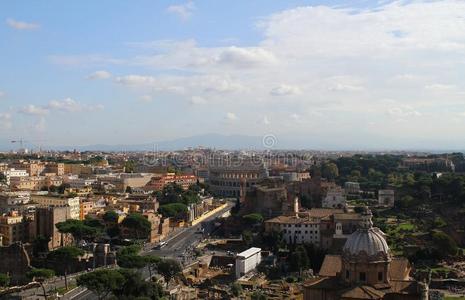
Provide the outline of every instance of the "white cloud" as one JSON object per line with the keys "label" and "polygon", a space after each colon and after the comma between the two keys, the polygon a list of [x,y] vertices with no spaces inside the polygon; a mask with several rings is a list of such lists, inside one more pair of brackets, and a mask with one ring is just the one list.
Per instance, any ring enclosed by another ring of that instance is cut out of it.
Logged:
{"label": "white cloud", "polygon": [[87,75],[87,79],[93,80],[102,79],[107,79],[111,77],[113,75],[109,72],[104,70],[100,70],[93,73],[88,76]]}
{"label": "white cloud", "polygon": [[328,87],[328,90],[331,91],[359,91],[363,90],[363,87],[354,85],[337,83],[335,85]]}
{"label": "white cloud", "polygon": [[48,114],[49,112],[49,110],[48,109],[43,107],[30,104],[30,105],[25,106],[18,110],[19,113],[34,116],[43,116]]}
{"label": "white cloud", "polygon": [[301,94],[301,90],[298,86],[294,86],[285,84],[282,84],[277,87],[273,88],[270,92],[271,95],[276,96],[283,96],[296,95]]}
{"label": "white cloud", "polygon": [[76,101],[70,98],[66,98],[62,100],[54,100],[50,101],[47,105],[38,106],[31,104],[23,107],[18,110],[19,113],[34,116],[44,117],[44,116],[49,114],[53,110],[65,112],[85,112],[98,111],[104,109],[103,105],[99,104],[93,105],[83,104]]}
{"label": "white cloud", "polygon": [[192,15],[195,9],[195,6],[192,0],[187,2],[182,4],[172,5],[167,7],[167,12],[171,13],[176,15],[183,20],[185,20],[189,19]]}
{"label": "white cloud", "polygon": [[10,18],[9,17],[6,21],[6,24],[10,27],[19,30],[32,30],[37,29],[41,26],[38,24],[34,23],[30,23],[22,21],[18,21],[14,19]]}
{"label": "white cloud", "polygon": [[273,15],[262,21],[261,26],[265,31],[267,38],[264,44],[282,54],[303,57],[317,56],[322,57],[363,57],[368,54],[377,57],[395,56],[404,51],[428,50],[447,51],[460,51],[465,49],[463,26],[465,26],[465,21],[462,17],[465,9],[464,1],[416,1],[409,3],[397,1],[378,7],[374,10],[364,9],[360,10],[340,8],[333,8],[326,6],[301,7],[284,11]]}
{"label": "white cloud", "polygon": [[11,114],[7,113],[0,113],[0,130],[10,129],[12,126],[12,119]]}
{"label": "white cloud", "polygon": [[363,80],[353,76],[341,75],[339,76],[333,76],[322,80],[322,83],[327,86],[327,91],[338,92],[356,92],[364,90],[364,87],[362,86]]}
{"label": "white cloud", "polygon": [[237,115],[236,114],[232,112],[228,112],[226,115],[226,119],[230,121],[234,121],[238,119]]}
{"label": "white cloud", "polygon": [[138,75],[133,74],[133,75],[122,76],[115,79],[116,84],[117,83],[135,88],[149,89],[153,91],[165,91],[177,93],[182,93],[185,89],[182,84],[183,82],[182,78],[175,77],[169,76],[158,77]]}
{"label": "white cloud", "polygon": [[127,61],[98,54],[91,54],[87,55],[49,55],[48,60],[54,64],[71,67],[76,66],[93,66],[91,67],[100,66],[104,66],[110,64],[120,64],[127,63]]}
{"label": "white cloud", "polygon": [[0,98],[4,97],[6,94],[6,93],[0,90]]}
{"label": "white cloud", "polygon": [[192,96],[190,100],[190,103],[196,105],[200,105],[208,103],[206,102],[208,101],[204,98],[199,96]]}
{"label": "white cloud", "polygon": [[447,91],[455,89],[455,86],[453,85],[446,84],[434,83],[436,84],[432,84],[425,86],[425,89],[435,91]]}
{"label": "white cloud", "polygon": [[131,43],[139,48],[146,48],[155,51],[155,55],[138,56],[129,60],[127,63],[136,65],[149,66],[160,69],[198,70],[209,71],[220,68],[224,70],[225,67],[238,70],[273,66],[278,65],[279,61],[277,57],[270,51],[262,47],[239,47],[235,46],[225,47],[200,47],[195,40],[191,39],[177,41],[169,40],[154,41],[143,43]]}
{"label": "white cloud", "polygon": [[104,108],[102,104],[93,105],[83,104],[78,102],[71,98],[66,98],[62,100],[54,100],[50,101],[47,107],[52,110],[57,110],[65,112],[73,112],[92,111],[96,111],[101,110]]}
{"label": "white cloud", "polygon": [[262,48],[256,47],[243,48],[234,46],[222,50],[217,58],[217,62],[219,63],[241,68],[248,68],[260,66],[265,66],[275,64],[277,60],[273,53],[269,51]]}
{"label": "white cloud", "polygon": [[197,91],[203,93],[227,93],[240,92],[244,90],[244,88],[240,83],[228,77],[213,76],[207,75],[183,76],[171,76],[165,75],[156,77],[152,76],[136,75],[131,75],[123,76],[115,78],[115,82],[124,85],[137,89],[148,89],[152,91],[167,92],[182,94],[188,91]]}
{"label": "white cloud", "polygon": [[422,115],[420,112],[407,105],[402,105],[404,106],[392,107],[388,109],[388,114],[394,117],[401,118],[414,117],[418,117]]}
{"label": "white cloud", "polygon": [[204,77],[199,78],[198,86],[202,87],[205,92],[228,93],[241,92],[246,89],[241,83],[232,79],[228,77],[206,76],[202,76]]}

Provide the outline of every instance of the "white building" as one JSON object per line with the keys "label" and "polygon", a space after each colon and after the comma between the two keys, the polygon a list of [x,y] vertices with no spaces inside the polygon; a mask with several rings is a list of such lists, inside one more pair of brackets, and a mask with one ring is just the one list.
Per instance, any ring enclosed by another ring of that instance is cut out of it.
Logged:
{"label": "white building", "polygon": [[91,186],[98,180],[94,179],[90,179],[79,178],[75,179],[70,179],[68,182],[71,188],[75,188],[80,189]]}
{"label": "white building", "polygon": [[4,171],[3,174],[5,175],[6,179],[6,184],[9,185],[10,185],[10,179],[13,177],[28,177],[29,175],[26,170],[19,170],[12,168],[11,169]]}
{"label": "white building", "polygon": [[0,192],[0,214],[7,213],[14,210],[22,212],[23,210],[27,210],[31,209],[31,210],[35,207],[32,205],[28,205],[30,201],[30,192],[24,191],[17,191],[13,192]]}
{"label": "white building", "polygon": [[360,190],[360,184],[357,182],[345,182],[344,187],[345,193],[348,195],[354,195],[359,194]]}
{"label": "white building", "polygon": [[379,190],[378,193],[378,202],[380,206],[390,207],[394,207],[395,199],[395,195],[394,190]]}
{"label": "white building", "polygon": [[80,218],[80,198],[78,197],[70,198],[48,197],[38,196],[34,197],[34,195],[32,198],[33,202],[37,203],[38,205],[47,207],[52,206],[69,206],[70,210],[70,218],[73,219],[79,220]]}
{"label": "white building", "polygon": [[253,247],[238,254],[237,253],[235,264],[236,278],[239,278],[245,275],[249,272],[256,268],[260,263],[261,261],[261,250],[262,249]]}
{"label": "white building", "polygon": [[274,230],[281,232],[283,237],[284,241],[289,244],[302,244],[304,243],[309,244],[313,244],[316,246],[320,246],[320,219],[294,216],[280,216],[266,221],[266,226],[273,226]]}
{"label": "white building", "polygon": [[322,202],[322,207],[325,208],[342,208],[346,207],[346,198],[345,193],[343,189],[339,187],[335,188],[331,188],[327,193],[325,197]]}

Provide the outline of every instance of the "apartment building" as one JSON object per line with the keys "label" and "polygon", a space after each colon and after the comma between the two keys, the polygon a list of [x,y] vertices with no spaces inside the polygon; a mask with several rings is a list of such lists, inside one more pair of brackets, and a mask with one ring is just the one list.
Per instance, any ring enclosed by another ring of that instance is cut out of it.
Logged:
{"label": "apartment building", "polygon": [[21,213],[23,209],[27,209],[30,205],[30,192],[25,191],[21,192],[20,190],[16,192],[0,192],[0,214],[6,214],[12,211],[18,211]]}
{"label": "apartment building", "polygon": [[326,249],[333,247],[336,239],[345,241],[349,234],[355,231],[361,219],[359,214],[351,212],[347,212],[341,209],[334,209],[317,208],[305,211],[299,211],[292,215],[284,215],[265,221],[265,232],[273,232],[271,231],[281,232],[286,243],[292,244],[296,243],[299,244],[303,243],[312,244],[318,247]]}
{"label": "apartment building", "polygon": [[1,172],[5,175],[6,179],[6,184],[9,185],[11,184],[11,178],[14,177],[27,177],[30,175],[25,171],[27,170],[21,169],[21,170],[13,168],[11,168]]}
{"label": "apartment building", "polygon": [[26,177],[12,177],[10,180],[10,188],[15,191],[38,191],[42,188],[47,186],[46,179],[46,177],[42,176],[28,176]]}
{"label": "apartment building", "polygon": [[291,216],[279,216],[265,222],[265,227],[267,231],[275,230],[281,232],[286,243],[291,244],[302,244],[304,243],[309,244],[313,244],[316,246],[320,246],[320,220],[316,218],[307,217]]}
{"label": "apartment building", "polygon": [[177,175],[174,173],[168,173],[160,175],[156,175],[152,177],[145,187],[145,189],[161,190],[167,185],[173,183],[177,184],[183,187],[184,190],[186,190],[192,185],[197,183],[198,178],[194,175]]}
{"label": "apartment building", "polygon": [[64,174],[86,175],[90,175],[93,174],[93,168],[90,166],[82,164],[64,164]]}
{"label": "apartment building", "polygon": [[89,201],[81,200],[80,203],[80,213],[79,218],[80,220],[84,220],[87,215],[92,211],[94,207],[94,203],[93,201]]}
{"label": "apartment building", "polygon": [[2,237],[2,246],[9,246],[17,242],[24,242],[27,238],[28,234],[27,233],[27,229],[25,223],[23,220],[23,216],[15,212],[11,212],[10,214],[6,215],[0,216],[0,234]]}
{"label": "apartment building", "polygon": [[17,169],[26,170],[26,171],[29,175],[30,176],[38,176],[42,174],[46,167],[46,165],[44,162],[36,161],[27,161],[21,160],[11,164],[11,167]]}
{"label": "apartment building", "polygon": [[34,196],[31,197],[31,200],[39,206],[44,207],[59,207],[64,206],[69,207],[69,218],[79,220],[80,218],[80,198],[78,197],[71,198],[63,197]]}

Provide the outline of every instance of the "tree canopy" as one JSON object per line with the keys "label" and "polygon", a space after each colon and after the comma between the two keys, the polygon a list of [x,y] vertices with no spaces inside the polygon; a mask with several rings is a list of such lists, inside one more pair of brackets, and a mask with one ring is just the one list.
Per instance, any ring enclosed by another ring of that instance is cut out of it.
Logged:
{"label": "tree canopy", "polygon": [[243,219],[250,224],[255,224],[262,223],[264,219],[262,215],[259,213],[252,213],[243,216]]}
{"label": "tree canopy", "polygon": [[119,218],[118,212],[117,214],[114,210],[108,210],[110,211],[106,211],[103,216],[103,220],[108,223],[117,223]]}
{"label": "tree canopy", "polygon": [[104,269],[84,274],[77,278],[77,284],[80,286],[84,286],[95,293],[99,299],[104,299],[111,294],[118,299],[161,299],[164,293],[162,288],[159,284],[149,281],[145,281],[141,276],[141,274],[129,269],[121,269],[115,270]]}
{"label": "tree canopy", "polygon": [[165,204],[160,206],[158,212],[164,216],[165,217],[169,217],[177,219],[184,219],[188,210],[187,206],[185,204],[181,203],[168,203],[170,204]]}
{"label": "tree canopy", "polygon": [[119,288],[123,285],[125,281],[125,277],[117,270],[105,269],[101,269],[88,273],[84,274],[78,277],[76,283],[80,286],[84,286],[96,294],[99,299],[103,299],[109,295],[113,291]]}
{"label": "tree canopy", "polygon": [[99,233],[101,229],[100,227],[94,227],[95,223],[92,221],[87,221],[87,222],[79,220],[71,219],[65,220],[67,221],[57,223],[55,225],[59,232],[64,233],[68,233],[72,235],[76,242],[78,242],[83,239],[90,240],[94,239]]}
{"label": "tree canopy", "polygon": [[0,287],[5,287],[9,286],[10,281],[10,277],[6,274],[0,273]]}
{"label": "tree canopy", "polygon": [[324,163],[321,168],[321,173],[323,177],[328,179],[329,180],[335,180],[339,175],[339,171],[338,167],[335,163],[331,162],[326,162],[328,163]]}
{"label": "tree canopy", "polygon": [[178,203],[182,203],[186,205],[193,203],[199,203],[200,199],[198,192],[200,188],[193,187],[197,185],[192,185],[188,190],[184,190],[182,186],[175,183],[171,183],[164,186],[163,190],[156,193],[157,200],[162,204]]}
{"label": "tree canopy", "polygon": [[122,225],[128,229],[132,231],[133,238],[140,239],[146,239],[148,236],[151,230],[151,223],[142,215],[138,213],[133,213],[129,215],[122,221]]}
{"label": "tree canopy", "polygon": [[173,278],[182,271],[182,269],[178,261],[177,261],[173,259],[163,259],[158,263],[157,270],[164,278],[167,285],[172,278]]}

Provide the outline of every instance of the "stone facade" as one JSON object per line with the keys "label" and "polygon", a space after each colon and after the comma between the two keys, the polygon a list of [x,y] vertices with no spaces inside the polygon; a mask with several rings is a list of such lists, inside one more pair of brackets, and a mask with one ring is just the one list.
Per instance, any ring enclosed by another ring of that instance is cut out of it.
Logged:
{"label": "stone facade", "polygon": [[62,206],[64,207],[38,207],[36,211],[35,217],[36,227],[36,236],[40,235],[45,237],[50,238],[49,246],[49,250],[51,250],[64,246],[72,244],[72,239],[71,235],[67,234],[61,234],[58,230],[55,225],[60,222],[63,222],[70,218],[69,207]]}
{"label": "stone facade", "polygon": [[246,192],[250,192],[254,186],[263,180],[268,177],[268,175],[263,163],[254,161],[249,159],[236,159],[231,161],[219,162],[214,163],[209,166],[209,183],[213,193],[219,196],[225,197],[240,198],[242,193],[243,197],[245,195],[244,191],[240,192],[242,188]]}

